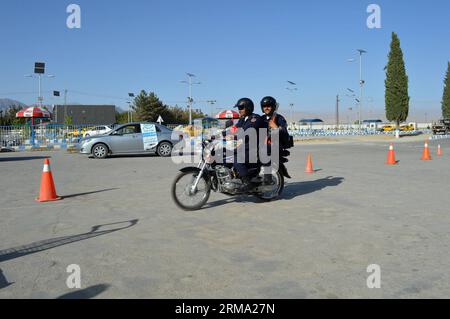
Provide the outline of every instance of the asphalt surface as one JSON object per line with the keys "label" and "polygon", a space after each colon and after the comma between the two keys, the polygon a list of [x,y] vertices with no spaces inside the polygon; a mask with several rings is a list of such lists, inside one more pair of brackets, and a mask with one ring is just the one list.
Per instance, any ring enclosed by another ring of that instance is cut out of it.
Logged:
{"label": "asphalt surface", "polygon": [[[295,146],[288,167],[293,179],[289,180],[282,198],[273,202],[262,202],[252,197],[229,197],[213,193],[206,208],[196,212],[185,212],[178,209],[170,198],[170,185],[179,168],[170,159],[151,156],[134,156],[97,160],[63,151],[6,153],[0,154],[0,298],[450,298],[450,231],[449,161],[450,157],[450,140],[429,143],[433,160],[426,162],[420,160],[424,142],[402,142],[395,144],[398,166],[385,166],[388,146],[387,141],[309,144]],[[35,203],[39,188],[44,156],[49,156],[58,195],[65,197],[61,202]],[[65,270],[73,263],[81,267],[81,289],[69,289],[65,283],[70,274]],[[370,263],[381,266],[381,289],[369,289],[366,283]],[[317,173],[310,175],[304,173],[308,153],[312,154]],[[445,154],[439,159],[435,155],[438,142]]]}

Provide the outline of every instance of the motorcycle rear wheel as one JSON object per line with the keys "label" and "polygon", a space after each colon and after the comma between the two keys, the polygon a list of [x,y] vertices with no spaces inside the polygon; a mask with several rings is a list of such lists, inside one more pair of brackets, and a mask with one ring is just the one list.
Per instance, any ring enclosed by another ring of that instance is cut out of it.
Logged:
{"label": "motorcycle rear wheel", "polygon": [[172,182],[171,193],[172,197],[176,205],[180,208],[186,211],[193,211],[198,210],[204,206],[208,200],[210,195],[211,190],[211,186],[209,182],[205,178],[201,178],[196,189],[193,193],[191,187],[193,185],[200,171],[191,171],[189,172],[182,172],[177,175],[173,183]]}
{"label": "motorcycle rear wheel", "polygon": [[265,201],[271,201],[279,197],[282,193],[284,189],[284,177],[279,170],[277,173],[272,175],[274,179],[275,177],[276,182],[274,186],[274,190],[272,192],[268,192],[256,194],[257,197]]}

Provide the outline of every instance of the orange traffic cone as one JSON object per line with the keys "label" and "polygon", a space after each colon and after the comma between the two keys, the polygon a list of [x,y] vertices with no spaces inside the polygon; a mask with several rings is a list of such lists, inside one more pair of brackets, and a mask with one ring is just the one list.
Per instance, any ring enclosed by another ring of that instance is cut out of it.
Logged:
{"label": "orange traffic cone", "polygon": [[394,149],[393,144],[390,144],[389,150],[388,152],[388,156],[386,164],[389,165],[396,165],[397,163],[396,159],[395,158],[395,153]]}
{"label": "orange traffic cone", "polygon": [[438,145],[437,157],[438,156],[442,156],[443,155],[441,147],[441,145]]}
{"label": "orange traffic cone", "polygon": [[429,151],[428,142],[425,142],[425,144],[422,157],[421,160],[431,160],[430,152]]}
{"label": "orange traffic cone", "polygon": [[310,174],[315,172],[313,168],[312,158],[311,154],[308,154],[308,156],[306,168],[305,173],[306,173]]}
{"label": "orange traffic cone", "polygon": [[41,202],[56,201],[61,199],[62,198],[57,196],[53,179],[50,167],[50,164],[49,159],[45,159],[44,162],[44,166],[41,180],[40,193],[38,198],[36,198],[36,201]]}

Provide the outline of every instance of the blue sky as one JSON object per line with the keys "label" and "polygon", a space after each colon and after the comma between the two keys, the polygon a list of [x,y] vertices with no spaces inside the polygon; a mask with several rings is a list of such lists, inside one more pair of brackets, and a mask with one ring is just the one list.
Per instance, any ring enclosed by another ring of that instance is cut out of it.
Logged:
{"label": "blue sky", "polygon": [[[397,32],[400,38],[409,77],[411,102],[411,119],[440,116],[443,81],[450,55],[450,0],[424,1],[420,0],[372,1],[346,0],[335,1],[215,0],[166,1],[146,0],[74,0],[70,1],[54,0],[29,1],[17,0],[2,0],[0,4],[0,39],[1,47],[0,97],[7,97],[30,103],[36,101],[37,80],[23,78],[24,74],[31,73],[35,61],[47,62],[47,72],[57,77],[43,81],[43,91],[68,89],[69,102],[88,103],[112,103],[125,108],[127,92],[137,92],[142,89],[155,91],[161,99],[170,104],[187,100],[188,87],[178,82],[185,79],[185,72],[194,73],[202,84],[193,86],[193,98],[199,100],[215,99],[219,102],[213,108],[225,108],[234,104],[238,98],[246,96],[257,102],[265,95],[272,95],[280,101],[282,110],[286,110],[289,103],[294,102],[297,116],[318,115],[326,118],[333,116],[336,94],[341,94],[342,117],[348,115],[345,110],[354,104],[345,94],[348,87],[358,90],[359,63],[348,63],[347,59],[356,57],[356,48],[363,48],[368,51],[363,60],[363,77],[366,81],[366,99],[362,117],[380,117],[384,112],[384,72],[392,31]],[[373,2],[381,6],[382,29],[370,29],[366,27],[367,6]],[[71,2],[81,6],[81,29],[68,29],[66,8]],[[286,79],[296,82],[299,90],[291,94],[287,89]],[[63,102],[45,94],[45,103],[59,103]],[[203,102],[194,107],[210,110]]]}

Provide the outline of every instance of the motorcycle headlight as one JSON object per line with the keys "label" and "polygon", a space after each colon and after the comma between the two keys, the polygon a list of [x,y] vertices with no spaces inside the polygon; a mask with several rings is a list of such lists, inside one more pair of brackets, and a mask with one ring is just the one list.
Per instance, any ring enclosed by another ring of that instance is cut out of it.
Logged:
{"label": "motorcycle headlight", "polygon": [[210,154],[206,154],[204,158],[206,163],[211,164],[214,162],[214,157]]}

